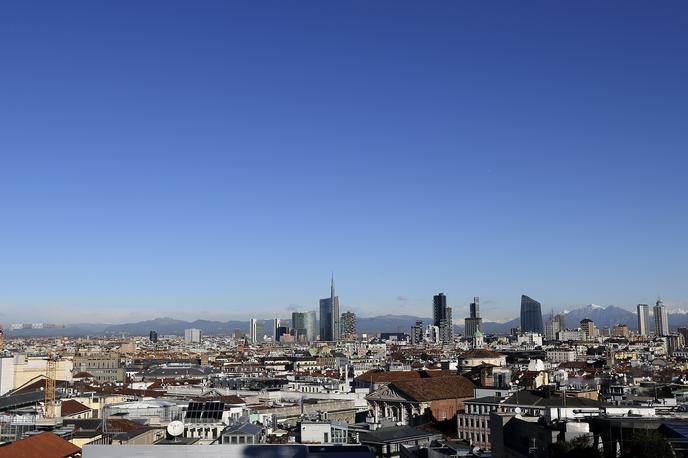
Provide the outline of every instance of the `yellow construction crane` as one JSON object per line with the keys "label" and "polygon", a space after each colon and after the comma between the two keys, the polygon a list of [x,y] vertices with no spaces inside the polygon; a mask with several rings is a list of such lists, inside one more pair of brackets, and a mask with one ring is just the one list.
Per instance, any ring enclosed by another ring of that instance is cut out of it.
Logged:
{"label": "yellow construction crane", "polygon": [[56,387],[57,367],[57,356],[53,353],[52,349],[48,349],[48,353],[46,369],[46,374],[44,396],[44,416],[47,418],[55,418]]}

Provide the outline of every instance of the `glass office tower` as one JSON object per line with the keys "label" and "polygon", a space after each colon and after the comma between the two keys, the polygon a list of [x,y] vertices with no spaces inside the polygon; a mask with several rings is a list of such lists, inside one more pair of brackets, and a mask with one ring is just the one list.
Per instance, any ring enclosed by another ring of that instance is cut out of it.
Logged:
{"label": "glass office tower", "polygon": [[541,308],[541,304],[528,296],[522,295],[521,300],[521,311],[520,316],[521,332],[535,332],[543,335],[544,329]]}

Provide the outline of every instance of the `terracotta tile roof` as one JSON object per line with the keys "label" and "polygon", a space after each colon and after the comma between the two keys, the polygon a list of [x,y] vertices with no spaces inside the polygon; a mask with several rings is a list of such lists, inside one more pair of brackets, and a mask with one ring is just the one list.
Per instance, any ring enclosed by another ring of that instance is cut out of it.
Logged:
{"label": "terracotta tile roof", "polygon": [[69,399],[62,402],[61,407],[61,416],[69,416],[86,412],[91,411],[89,407],[75,400]]}
{"label": "terracotta tile roof", "polygon": [[208,395],[195,397],[191,400],[200,402],[212,400],[221,401],[227,404],[246,404],[246,401],[240,397],[236,395],[226,395],[210,394]]}
{"label": "terracotta tile roof", "polygon": [[143,428],[147,428],[146,426],[140,423],[133,421],[125,419],[113,419],[111,418],[107,420],[107,425],[108,431],[126,432],[131,431],[139,430]]}
{"label": "terracotta tile roof", "polygon": [[[18,388],[12,392],[14,394],[32,392],[42,390],[45,388],[45,382],[46,384],[45,376],[41,375],[35,378],[36,380]],[[71,384],[69,382],[62,380],[56,380],[56,387],[67,387]]]}
{"label": "terracotta tile roof", "polygon": [[236,395],[225,395],[220,397],[221,400],[227,404],[246,404],[246,401],[240,397]]}
{"label": "terracotta tile roof", "polygon": [[94,377],[91,373],[82,371],[77,373],[73,376],[74,379],[83,378],[92,378]]}
{"label": "terracotta tile roof", "polygon": [[468,379],[462,376],[455,376],[451,377],[447,377],[427,378],[416,380],[396,381],[391,383],[391,386],[406,394],[416,401],[427,401],[447,399],[458,399],[473,398],[475,385]]}
{"label": "terracotta tile roof", "polygon": [[422,376],[421,378],[434,378],[452,376],[458,376],[457,372],[453,370],[428,370],[426,371],[420,371]]}
{"label": "terracotta tile roof", "polygon": [[38,457],[45,458],[65,458],[75,456],[81,452],[80,448],[52,433],[45,432],[40,434],[16,441],[8,445],[0,447],[0,458],[34,458]]}
{"label": "terracotta tile roof", "polygon": [[406,380],[413,380],[427,378],[431,378],[453,376],[457,376],[456,371],[450,370],[433,370],[411,371],[390,371],[373,370],[363,373],[354,379],[357,380],[376,383],[382,383]]}

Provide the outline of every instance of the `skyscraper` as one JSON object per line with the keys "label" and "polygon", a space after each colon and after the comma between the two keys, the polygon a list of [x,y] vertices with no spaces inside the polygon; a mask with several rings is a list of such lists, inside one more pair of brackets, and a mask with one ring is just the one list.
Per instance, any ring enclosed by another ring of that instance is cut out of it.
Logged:
{"label": "skyscraper", "polygon": [[276,341],[280,340],[278,338],[279,334],[278,333],[278,329],[282,326],[281,321],[278,317],[273,320],[273,332],[272,334],[275,342]]}
{"label": "skyscraper", "polygon": [[667,310],[663,303],[661,299],[658,299],[654,308],[653,309],[655,325],[655,336],[665,336],[669,335],[669,330]]}
{"label": "skyscraper", "polygon": [[554,316],[553,311],[550,319],[545,322],[544,327],[545,325],[544,334],[546,340],[557,340],[559,332],[562,332],[566,330],[565,323],[565,319],[563,314],[558,314]]}
{"label": "skyscraper", "polygon": [[473,337],[477,331],[483,332],[482,325],[482,319],[480,316],[479,301],[479,297],[474,297],[474,301],[470,305],[469,317],[465,318],[465,328],[464,332],[467,337]]}
{"label": "skyscraper", "polygon": [[564,313],[561,313],[554,316],[554,320],[558,322],[559,324],[559,329],[562,331],[566,330],[565,316]]}
{"label": "skyscraper", "polygon": [[416,320],[415,324],[411,329],[411,343],[414,344],[418,344],[422,342],[423,342],[423,332],[422,321],[420,320]]}
{"label": "skyscraper", "polygon": [[158,334],[155,330],[151,330],[149,334],[149,341],[152,343],[157,343],[158,341]]}
{"label": "skyscraper", "polygon": [[263,342],[265,334],[265,328],[264,321],[262,320],[251,318],[249,324],[249,338],[250,342],[255,343]]}
{"label": "skyscraper", "polygon": [[346,311],[341,316],[341,336],[349,339],[353,338],[355,339],[357,333],[356,330],[356,316],[354,312]]}
{"label": "skyscraper", "polygon": [[339,340],[340,328],[339,299],[335,294],[334,281],[332,275],[331,284],[331,293],[329,298],[320,299],[320,340],[329,341],[335,341]]}
{"label": "skyscraper", "polygon": [[281,342],[285,341],[283,339],[285,335],[289,337],[290,331],[290,330],[288,326],[284,325],[279,325],[275,330],[275,334],[274,341],[277,342]]}
{"label": "skyscraper", "polygon": [[544,325],[545,326],[544,333],[545,340],[551,341],[557,339],[557,336],[560,331],[559,322],[552,317],[550,320],[547,320]]}
{"label": "skyscraper", "polygon": [[449,344],[453,342],[453,332],[452,309],[446,305],[447,303],[446,297],[442,292],[433,297],[433,317],[434,325],[439,328],[440,341],[444,344]]}
{"label": "skyscraper", "polygon": [[544,329],[541,311],[541,304],[526,295],[522,295],[521,300],[520,322],[521,326],[521,333],[530,332],[543,333]]}
{"label": "skyscraper", "polygon": [[294,329],[296,341],[303,341],[310,342],[315,340],[317,336],[316,323],[316,311],[308,311],[306,312],[292,312],[292,328]]}
{"label": "skyscraper", "polygon": [[597,337],[597,330],[593,320],[586,318],[580,321],[580,327],[585,333],[587,339],[593,339]]}
{"label": "skyscraper", "polygon": [[202,339],[202,333],[200,329],[192,328],[188,329],[185,329],[185,343],[187,344],[200,343]]}
{"label": "skyscraper", "polygon": [[446,312],[447,304],[446,297],[444,293],[439,293],[433,297],[433,323],[435,326],[439,326],[441,320],[446,319]]}
{"label": "skyscraper", "polygon": [[650,322],[649,313],[649,305],[645,304],[637,304],[638,326],[638,334],[642,336],[650,336],[650,330],[649,326]]}

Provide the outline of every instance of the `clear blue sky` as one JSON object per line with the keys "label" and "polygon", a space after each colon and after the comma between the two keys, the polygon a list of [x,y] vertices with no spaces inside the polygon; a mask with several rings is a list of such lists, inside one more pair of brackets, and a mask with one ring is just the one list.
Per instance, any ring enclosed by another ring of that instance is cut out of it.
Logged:
{"label": "clear blue sky", "polygon": [[542,301],[545,310],[589,303],[629,306],[662,295],[670,306],[688,305],[688,33],[688,2],[612,1],[265,2],[187,1],[34,2],[19,0],[0,4],[0,321],[122,321],[159,316],[221,318],[288,316],[290,308],[315,309],[318,298],[328,296],[331,269],[344,307],[366,316],[385,313],[429,315],[432,294],[444,290],[459,319],[473,295],[481,295],[487,319],[516,317],[522,292]]}

